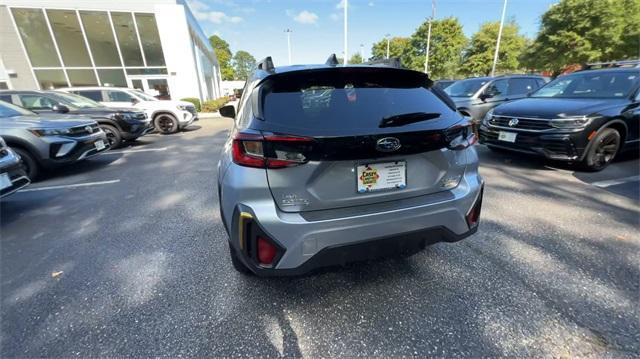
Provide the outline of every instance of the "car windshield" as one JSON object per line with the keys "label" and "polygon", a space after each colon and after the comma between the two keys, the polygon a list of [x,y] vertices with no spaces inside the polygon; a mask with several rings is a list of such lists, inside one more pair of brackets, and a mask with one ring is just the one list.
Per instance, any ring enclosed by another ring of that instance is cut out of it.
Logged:
{"label": "car windshield", "polygon": [[56,99],[65,104],[70,105],[76,108],[85,108],[106,107],[99,103],[92,100],[88,98],[78,95],[61,92],[52,92],[51,95]]}
{"label": "car windshield", "polygon": [[2,118],[20,116],[35,116],[36,113],[15,105],[2,101],[0,101],[0,117]]}
{"label": "car windshield", "polygon": [[142,91],[141,91],[137,89],[131,91],[134,95],[146,101],[160,101],[154,97],[147,94]]}
{"label": "car windshield", "polygon": [[591,72],[586,71],[560,77],[544,86],[530,96],[532,97],[541,98],[624,98],[628,96],[630,92],[638,82],[640,77],[640,72],[634,71]]}
{"label": "car windshield", "polygon": [[489,81],[488,79],[468,79],[466,80],[458,81],[444,89],[447,94],[452,97],[470,97],[474,95],[481,87]]}

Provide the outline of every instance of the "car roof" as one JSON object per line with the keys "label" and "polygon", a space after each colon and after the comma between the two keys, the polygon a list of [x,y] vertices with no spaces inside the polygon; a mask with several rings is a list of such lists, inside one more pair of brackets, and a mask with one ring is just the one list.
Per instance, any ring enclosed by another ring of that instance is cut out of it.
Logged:
{"label": "car roof", "polygon": [[56,90],[136,90],[126,87],[102,86],[80,86],[78,87],[65,87],[59,88]]}
{"label": "car roof", "polygon": [[597,73],[595,74],[602,73],[628,72],[639,73],[640,73],[640,68],[638,67],[617,67],[613,68],[609,68],[591,69],[580,70],[573,72],[569,74],[563,75],[564,76],[575,74],[590,73],[590,74]]}

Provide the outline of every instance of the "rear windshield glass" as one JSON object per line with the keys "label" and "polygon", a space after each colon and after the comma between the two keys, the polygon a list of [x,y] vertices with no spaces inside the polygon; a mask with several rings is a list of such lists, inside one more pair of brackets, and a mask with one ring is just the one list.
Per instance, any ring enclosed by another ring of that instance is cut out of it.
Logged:
{"label": "rear windshield glass", "polygon": [[364,129],[379,128],[382,121],[395,116],[420,113],[436,114],[440,116],[429,116],[431,121],[441,116],[450,117],[454,111],[431,91],[426,85],[426,77],[407,71],[398,71],[392,72],[385,70],[377,72],[351,69],[342,71],[337,70],[327,71],[302,72],[281,76],[276,76],[263,85],[263,117],[266,122],[284,127],[315,130],[356,129]]}

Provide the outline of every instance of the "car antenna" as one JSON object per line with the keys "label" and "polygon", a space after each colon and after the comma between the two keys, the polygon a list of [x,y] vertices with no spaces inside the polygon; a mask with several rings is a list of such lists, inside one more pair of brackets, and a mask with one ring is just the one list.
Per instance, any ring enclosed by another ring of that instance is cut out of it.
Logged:
{"label": "car antenna", "polygon": [[273,72],[275,71],[275,67],[271,57],[267,55],[267,57],[263,59],[258,62],[257,67],[259,70],[263,70],[267,72]]}
{"label": "car antenna", "polygon": [[336,55],[334,54],[336,53],[332,53],[328,58],[325,64],[329,66],[337,66],[339,63]]}

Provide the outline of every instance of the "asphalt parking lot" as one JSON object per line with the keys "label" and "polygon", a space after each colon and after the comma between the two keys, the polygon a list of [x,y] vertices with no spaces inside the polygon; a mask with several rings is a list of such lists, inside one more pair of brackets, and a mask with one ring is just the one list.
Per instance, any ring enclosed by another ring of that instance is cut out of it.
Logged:
{"label": "asphalt parking lot", "polygon": [[231,123],[229,119],[204,119],[184,132],[171,136],[149,135],[134,146],[101,155],[75,167],[65,169],[2,201],[0,251],[1,357],[326,357],[471,356],[640,357],[639,293],[640,289],[640,258],[638,176],[640,169],[638,156],[627,156],[599,174],[574,173],[571,168],[510,154],[493,153],[479,146],[486,189],[481,227],[476,235],[460,243],[435,245],[412,257],[381,260],[330,269],[304,277],[265,279],[242,276],[232,269],[217,206],[216,164]]}

